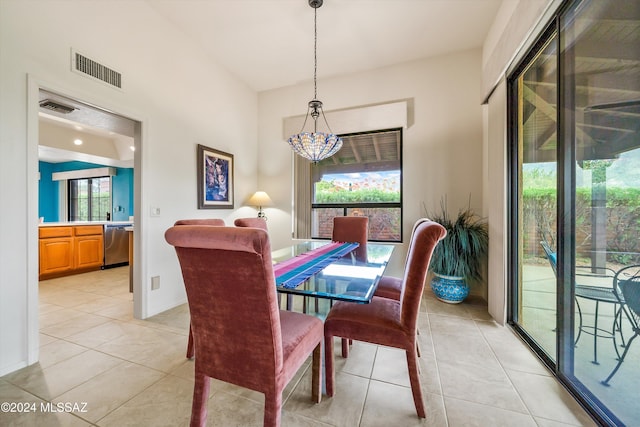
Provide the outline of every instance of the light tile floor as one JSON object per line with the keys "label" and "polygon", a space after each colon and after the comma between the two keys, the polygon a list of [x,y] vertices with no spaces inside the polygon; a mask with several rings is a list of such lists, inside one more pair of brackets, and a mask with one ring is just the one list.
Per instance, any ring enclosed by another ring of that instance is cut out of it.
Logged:
{"label": "light tile floor", "polygon": [[[421,420],[415,414],[403,351],[355,342],[348,360],[336,355],[336,395],[315,405],[310,402],[309,363],[303,368],[285,390],[282,426],[510,426],[529,426],[596,425],[509,328],[499,326],[489,318],[486,306],[470,304],[449,305],[436,300],[427,289],[421,309],[420,332],[422,383],[428,415],[427,419]],[[36,413],[0,413],[0,426],[172,426],[189,425],[194,362],[185,359],[188,325],[188,308],[183,305],[143,321],[132,317],[132,298],[128,291],[128,268],[119,268],[40,282],[41,362],[0,378],[0,402],[35,403]],[[208,426],[262,426],[263,398],[261,394],[213,380],[209,408]],[[73,413],[42,411],[47,402],[72,404],[86,402],[86,412],[77,407]]]}

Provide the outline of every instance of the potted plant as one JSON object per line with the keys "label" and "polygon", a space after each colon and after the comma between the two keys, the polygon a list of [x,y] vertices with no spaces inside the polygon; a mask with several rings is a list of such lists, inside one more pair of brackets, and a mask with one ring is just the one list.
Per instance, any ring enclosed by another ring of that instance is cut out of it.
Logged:
{"label": "potted plant", "polygon": [[451,217],[446,210],[446,202],[441,201],[441,210],[427,215],[430,219],[442,225],[448,233],[439,243],[434,250],[430,264],[430,269],[434,274],[431,284],[434,295],[442,301],[449,303],[460,303],[468,296],[469,292],[468,280],[482,280],[482,264],[488,251],[488,227],[486,221],[469,208],[461,209],[455,217]]}

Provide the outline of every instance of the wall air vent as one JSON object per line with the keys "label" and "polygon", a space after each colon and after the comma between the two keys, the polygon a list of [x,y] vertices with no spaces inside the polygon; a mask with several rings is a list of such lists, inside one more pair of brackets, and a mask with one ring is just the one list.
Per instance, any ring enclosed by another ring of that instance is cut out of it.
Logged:
{"label": "wall air vent", "polygon": [[68,114],[77,109],[73,107],[56,101],[53,101],[49,99],[45,99],[39,102],[40,107],[60,113],[64,114]]}
{"label": "wall air vent", "polygon": [[121,89],[122,87],[122,74],[79,53],[72,50],[72,70],[84,74],[101,81],[111,86]]}

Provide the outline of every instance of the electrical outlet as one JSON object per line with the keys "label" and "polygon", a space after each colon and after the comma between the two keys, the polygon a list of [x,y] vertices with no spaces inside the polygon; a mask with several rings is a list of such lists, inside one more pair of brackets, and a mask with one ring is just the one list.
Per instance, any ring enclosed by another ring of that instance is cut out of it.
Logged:
{"label": "electrical outlet", "polygon": [[151,290],[156,290],[160,288],[160,277],[158,276],[154,276],[152,277],[151,278]]}

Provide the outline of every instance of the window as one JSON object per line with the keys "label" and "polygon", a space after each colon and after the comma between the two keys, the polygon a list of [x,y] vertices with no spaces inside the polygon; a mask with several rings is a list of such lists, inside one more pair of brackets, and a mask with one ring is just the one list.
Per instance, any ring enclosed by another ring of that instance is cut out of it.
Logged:
{"label": "window", "polygon": [[344,142],[340,151],[331,157],[311,166],[312,197],[311,212],[311,237],[316,238],[330,238],[332,231],[332,218],[336,216],[367,216],[369,220],[369,239],[373,241],[402,242],[402,169],[401,164],[402,142],[402,129],[393,129],[363,133],[340,135]]}
{"label": "window", "polygon": [[111,204],[111,180],[109,176],[101,177],[77,179],[72,179],[68,180],[68,199],[69,203],[68,216],[69,221],[99,221],[110,220]]}

